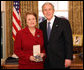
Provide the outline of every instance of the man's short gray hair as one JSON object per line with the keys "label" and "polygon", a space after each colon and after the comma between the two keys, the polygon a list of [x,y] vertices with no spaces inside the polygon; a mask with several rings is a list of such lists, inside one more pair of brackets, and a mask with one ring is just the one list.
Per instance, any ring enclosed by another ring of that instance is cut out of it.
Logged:
{"label": "man's short gray hair", "polygon": [[43,11],[43,7],[47,4],[51,5],[54,11],[54,5],[52,3],[48,2],[47,2],[45,3],[44,3],[42,7],[42,11]]}

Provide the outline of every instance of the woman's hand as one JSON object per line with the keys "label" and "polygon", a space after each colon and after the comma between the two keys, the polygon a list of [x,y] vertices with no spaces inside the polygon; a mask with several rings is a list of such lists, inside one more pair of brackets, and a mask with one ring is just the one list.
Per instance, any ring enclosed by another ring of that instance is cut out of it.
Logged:
{"label": "woman's hand", "polygon": [[35,57],[34,56],[30,56],[29,60],[30,58],[30,61],[35,61]]}
{"label": "woman's hand", "polygon": [[39,53],[41,54],[37,54],[39,55],[43,58],[45,55],[45,53]]}
{"label": "woman's hand", "polygon": [[[30,61],[36,61],[34,56],[30,56],[29,60],[30,58]],[[39,55],[43,58],[45,55],[45,53],[39,53],[41,54],[37,54]]]}

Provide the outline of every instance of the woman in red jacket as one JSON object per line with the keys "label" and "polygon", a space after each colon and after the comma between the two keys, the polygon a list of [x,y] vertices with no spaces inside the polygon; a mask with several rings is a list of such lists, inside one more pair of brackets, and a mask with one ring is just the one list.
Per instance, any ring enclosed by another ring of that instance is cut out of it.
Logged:
{"label": "woman in red jacket", "polygon": [[[23,29],[17,32],[16,38],[14,44],[14,52],[19,58],[19,69],[43,69],[44,58],[45,54],[43,37],[42,31],[36,28],[36,26],[37,20],[36,22],[37,19],[36,14],[32,12],[27,12],[26,15],[26,24],[27,24],[26,28]],[[36,61],[34,56],[33,55],[33,46],[35,45],[40,45],[40,54],[39,54],[43,59],[43,61],[39,62],[34,62]]]}

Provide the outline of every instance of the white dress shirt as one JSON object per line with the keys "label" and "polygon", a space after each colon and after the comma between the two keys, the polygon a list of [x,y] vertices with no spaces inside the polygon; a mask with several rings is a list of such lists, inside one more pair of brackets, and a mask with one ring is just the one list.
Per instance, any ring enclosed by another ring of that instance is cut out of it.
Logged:
{"label": "white dress shirt", "polygon": [[55,19],[55,17],[54,15],[50,21],[47,20],[47,29],[48,27],[48,22],[50,22],[50,27],[52,31],[52,27]]}

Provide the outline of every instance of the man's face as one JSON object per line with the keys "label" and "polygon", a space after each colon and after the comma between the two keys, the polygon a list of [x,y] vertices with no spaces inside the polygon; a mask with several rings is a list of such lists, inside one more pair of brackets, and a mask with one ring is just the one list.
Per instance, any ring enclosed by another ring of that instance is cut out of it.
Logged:
{"label": "man's face", "polygon": [[48,19],[46,20],[51,20],[53,16],[54,12],[54,11],[53,7],[49,4],[45,4],[47,5],[44,5],[43,10],[43,12],[44,16]]}

